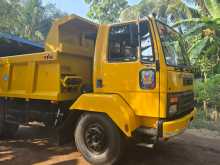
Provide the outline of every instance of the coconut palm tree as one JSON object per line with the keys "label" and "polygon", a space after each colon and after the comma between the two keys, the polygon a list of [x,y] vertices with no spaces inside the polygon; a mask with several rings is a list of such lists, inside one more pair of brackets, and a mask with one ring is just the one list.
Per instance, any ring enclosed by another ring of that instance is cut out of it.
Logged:
{"label": "coconut palm tree", "polygon": [[198,16],[198,12],[195,9],[193,3],[188,3],[192,1],[188,0],[153,0],[155,1],[149,0],[142,0],[137,5],[131,6],[126,9],[121,13],[120,20],[123,21],[128,20],[135,19],[138,17],[143,17],[148,15],[154,13],[156,14],[158,19],[166,23],[171,24],[176,21],[182,19],[190,18]]}

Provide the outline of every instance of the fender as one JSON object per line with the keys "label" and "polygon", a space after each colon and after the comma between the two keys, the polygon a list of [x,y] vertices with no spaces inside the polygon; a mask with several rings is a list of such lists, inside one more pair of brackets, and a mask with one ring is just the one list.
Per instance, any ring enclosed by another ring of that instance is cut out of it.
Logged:
{"label": "fender", "polygon": [[128,104],[124,101],[122,97],[116,94],[95,94],[92,93],[88,94],[84,94],[79,97],[70,108],[70,110],[74,110],[86,111],[103,113],[107,114],[110,119],[115,123],[126,136],[131,137],[132,135],[132,131],[134,131],[138,126],[137,118],[134,112]]}

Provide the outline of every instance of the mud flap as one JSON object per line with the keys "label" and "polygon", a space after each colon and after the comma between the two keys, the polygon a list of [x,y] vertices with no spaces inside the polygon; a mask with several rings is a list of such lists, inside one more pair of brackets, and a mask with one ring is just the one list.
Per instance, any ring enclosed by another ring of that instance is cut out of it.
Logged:
{"label": "mud flap", "polygon": [[57,145],[62,145],[70,143],[73,143],[74,141],[74,133],[76,125],[78,121],[78,119],[81,114],[81,112],[79,111],[71,111],[69,112],[68,112],[67,116],[63,123],[59,126],[56,129],[56,141]]}

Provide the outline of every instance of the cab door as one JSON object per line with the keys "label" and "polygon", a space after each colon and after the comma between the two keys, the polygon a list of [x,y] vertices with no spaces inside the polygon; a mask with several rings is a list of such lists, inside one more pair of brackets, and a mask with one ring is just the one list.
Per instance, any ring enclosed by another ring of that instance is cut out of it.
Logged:
{"label": "cab door", "polygon": [[139,22],[135,22],[124,24],[114,25],[108,28],[108,45],[104,60],[102,64],[102,78],[96,81],[97,85],[96,86],[98,89],[99,87],[101,92],[106,93],[116,93],[123,97],[127,103],[131,106],[137,115],[147,116],[154,117],[158,117],[159,113],[159,70],[156,66],[158,59],[154,44],[154,37],[151,32],[151,24],[146,20]]}

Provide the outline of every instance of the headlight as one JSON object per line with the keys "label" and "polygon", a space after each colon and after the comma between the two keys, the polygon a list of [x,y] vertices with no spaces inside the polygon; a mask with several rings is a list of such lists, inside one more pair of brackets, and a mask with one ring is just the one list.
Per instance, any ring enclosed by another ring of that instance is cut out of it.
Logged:
{"label": "headlight", "polygon": [[177,112],[177,104],[173,104],[175,105],[170,105],[168,110],[168,114],[170,117],[174,116]]}
{"label": "headlight", "polygon": [[178,100],[178,96],[174,95],[169,95],[168,98],[168,115],[167,113],[168,117],[172,117],[175,116],[176,112],[177,114],[178,108],[177,110]]}

